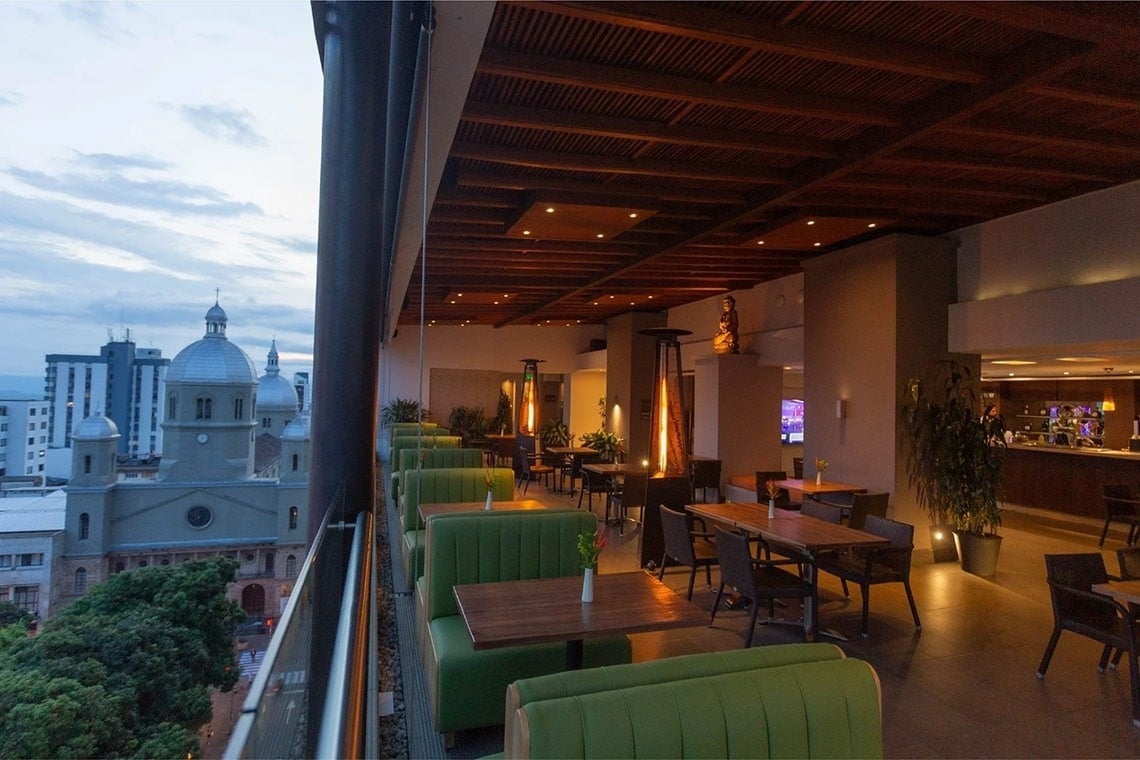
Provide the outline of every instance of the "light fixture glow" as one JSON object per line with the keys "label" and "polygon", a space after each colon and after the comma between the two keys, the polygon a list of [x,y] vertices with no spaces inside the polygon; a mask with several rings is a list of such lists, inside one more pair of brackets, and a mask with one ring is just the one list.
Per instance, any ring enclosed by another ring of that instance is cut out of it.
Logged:
{"label": "light fixture glow", "polygon": [[815,242],[813,245],[816,247],[820,247],[821,246],[821,242]]}
{"label": "light fixture glow", "polygon": [[874,229],[873,228],[877,227],[877,224],[873,222],[868,224],[868,228]]}
{"label": "light fixture glow", "polygon": [[809,226],[811,226],[815,224],[815,221],[813,220],[809,220],[805,223]]}
{"label": "light fixture glow", "polygon": [[759,240],[757,243],[757,245],[761,245],[761,246],[765,244],[765,241],[763,240]]}
{"label": "light fixture glow", "polygon": [[545,209],[546,213],[554,213],[555,209],[552,207],[548,207]]}

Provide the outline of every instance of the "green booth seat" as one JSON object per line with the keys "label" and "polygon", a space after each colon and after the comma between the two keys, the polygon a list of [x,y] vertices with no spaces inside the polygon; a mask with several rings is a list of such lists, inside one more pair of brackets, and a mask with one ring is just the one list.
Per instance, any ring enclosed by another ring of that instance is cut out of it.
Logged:
{"label": "green booth seat", "polygon": [[427,448],[420,452],[416,449],[404,449],[399,452],[399,461],[393,460],[390,478],[393,503],[397,506],[401,485],[403,471],[417,468],[417,453],[421,453],[424,458],[420,469],[484,467],[484,453],[482,449],[476,448]]}

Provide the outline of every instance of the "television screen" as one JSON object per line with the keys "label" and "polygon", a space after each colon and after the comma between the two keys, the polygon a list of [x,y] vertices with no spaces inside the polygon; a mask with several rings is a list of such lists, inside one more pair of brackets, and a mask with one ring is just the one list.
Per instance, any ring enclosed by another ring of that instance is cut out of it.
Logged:
{"label": "television screen", "polygon": [[784,399],[781,403],[781,435],[783,443],[803,443],[803,408],[804,402],[799,399]]}

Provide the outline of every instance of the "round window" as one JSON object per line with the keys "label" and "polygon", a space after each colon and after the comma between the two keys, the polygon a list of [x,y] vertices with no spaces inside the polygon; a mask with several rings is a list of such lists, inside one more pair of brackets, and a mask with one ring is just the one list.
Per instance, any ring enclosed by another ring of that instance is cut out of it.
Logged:
{"label": "round window", "polygon": [[208,507],[201,505],[197,505],[190,508],[186,515],[187,522],[191,527],[198,528],[203,528],[209,525],[212,521],[213,517],[212,512]]}

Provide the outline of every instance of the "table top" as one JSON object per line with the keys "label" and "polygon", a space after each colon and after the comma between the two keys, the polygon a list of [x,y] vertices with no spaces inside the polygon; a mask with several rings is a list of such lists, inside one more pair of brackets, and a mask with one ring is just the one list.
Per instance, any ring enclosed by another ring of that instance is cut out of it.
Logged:
{"label": "table top", "polygon": [[570,455],[574,456],[587,455],[597,455],[599,452],[595,449],[587,447],[576,447],[571,446],[567,447],[545,447],[543,451],[559,455]]}
{"label": "table top", "polygon": [[776,481],[778,485],[790,491],[795,491],[811,495],[826,494],[843,494],[864,493],[866,488],[855,485],[825,481],[817,485],[814,479],[809,480],[801,479],[785,479]]}
{"label": "table top", "polygon": [[[484,511],[486,501],[470,501],[468,502],[432,503],[421,503],[418,508],[420,518],[425,521],[432,515]],[[540,510],[548,507],[537,500],[525,499],[527,500],[514,500],[492,501],[492,510]]]}
{"label": "table top", "polygon": [[1092,591],[1108,596],[1121,603],[1128,604],[1140,605],[1140,579],[1130,581],[1114,581],[1106,583],[1092,585]]}
{"label": "table top", "polygon": [[582,576],[458,585],[453,591],[476,650],[500,647],[571,640],[618,634],[708,625],[708,613],[647,573],[638,571],[627,573],[602,574],[594,576],[594,603],[581,603]]}
{"label": "table top", "polygon": [[487,434],[483,436],[485,439],[498,441],[505,440],[516,440],[517,435],[513,433],[509,434]]}
{"label": "table top", "polygon": [[686,511],[762,536],[766,539],[784,546],[809,552],[825,549],[859,546],[870,546],[889,543],[888,539],[842,525],[825,521],[788,510],[777,510],[777,517],[769,520],[767,504],[741,502],[728,502],[720,504],[698,504],[686,505]]}
{"label": "table top", "polygon": [[641,471],[645,469],[640,466],[629,463],[615,463],[591,462],[582,465],[582,469],[598,474],[607,475],[623,475],[627,473]]}

